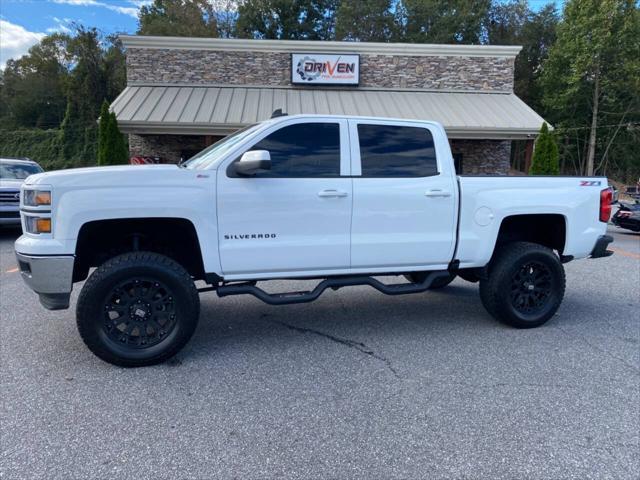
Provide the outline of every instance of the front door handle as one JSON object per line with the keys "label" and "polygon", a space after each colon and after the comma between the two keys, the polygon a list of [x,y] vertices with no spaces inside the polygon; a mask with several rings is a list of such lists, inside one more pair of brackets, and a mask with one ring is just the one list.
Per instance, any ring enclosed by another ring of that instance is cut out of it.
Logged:
{"label": "front door handle", "polygon": [[322,198],[342,197],[346,197],[348,194],[347,192],[333,189],[326,189],[328,190],[323,190],[319,192],[318,191],[318,196]]}
{"label": "front door handle", "polygon": [[428,191],[423,194],[427,197],[449,197],[451,196],[451,192],[445,190],[439,189],[433,189]]}

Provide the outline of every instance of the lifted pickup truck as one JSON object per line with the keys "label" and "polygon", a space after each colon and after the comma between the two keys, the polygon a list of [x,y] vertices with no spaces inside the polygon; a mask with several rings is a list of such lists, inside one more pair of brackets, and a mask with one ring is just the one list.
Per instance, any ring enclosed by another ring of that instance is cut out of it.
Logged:
{"label": "lifted pickup truck", "polygon": [[[565,291],[564,263],[576,258],[609,256],[606,228],[611,210],[611,195],[606,178],[550,177],[457,177],[445,130],[439,123],[372,118],[304,115],[279,117],[248,127],[202,151],[185,164],[88,168],[31,175],[22,188],[21,211],[24,234],[14,246],[23,277],[47,309],[68,309],[72,284],[87,279],[77,301],[77,325],[84,342],[100,358],[123,367],[156,364],[176,354],[192,336],[199,317],[199,292],[216,291],[219,296],[250,294],[272,305],[308,302],[317,299],[324,290],[364,284],[390,295],[416,293],[444,287],[457,276],[480,285],[480,298],[490,315],[510,325],[523,328],[540,326],[557,311]],[[307,292],[267,293],[257,285],[260,280],[318,278],[318,286]],[[385,284],[374,276],[404,275],[408,282]],[[194,282],[200,280],[210,285],[198,289]]]}

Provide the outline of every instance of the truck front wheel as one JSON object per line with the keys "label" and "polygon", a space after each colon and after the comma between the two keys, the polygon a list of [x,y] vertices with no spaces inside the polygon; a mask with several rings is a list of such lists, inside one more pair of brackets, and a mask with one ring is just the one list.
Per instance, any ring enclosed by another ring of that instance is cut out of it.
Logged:
{"label": "truck front wheel", "polygon": [[514,242],[501,247],[490,264],[488,278],[480,280],[480,295],[483,305],[492,316],[509,325],[519,328],[530,328],[540,326],[555,314],[563,299],[565,288],[565,273],[561,262],[551,249],[538,244],[526,242]]}
{"label": "truck front wheel", "polygon": [[183,267],[168,257],[153,252],[130,252],[112,258],[99,267],[86,282],[79,296],[76,313],[78,330],[84,342],[95,355],[112,364],[125,367],[136,367],[161,363],[174,355],[188,342],[196,327],[199,315],[199,296],[192,279]]}

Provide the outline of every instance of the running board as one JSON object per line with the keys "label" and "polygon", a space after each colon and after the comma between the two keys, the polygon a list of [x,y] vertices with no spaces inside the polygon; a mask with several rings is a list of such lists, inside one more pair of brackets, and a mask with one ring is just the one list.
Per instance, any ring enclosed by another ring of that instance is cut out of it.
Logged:
{"label": "running board", "polygon": [[250,294],[270,305],[280,305],[313,302],[328,288],[335,290],[349,286],[368,285],[387,295],[396,295],[425,292],[436,279],[447,277],[451,274],[447,271],[435,271],[428,274],[422,283],[408,283],[387,285],[369,276],[353,276],[329,278],[320,282],[313,290],[272,294],[268,293],[256,286],[254,282],[218,286],[216,290],[219,297],[244,294]]}

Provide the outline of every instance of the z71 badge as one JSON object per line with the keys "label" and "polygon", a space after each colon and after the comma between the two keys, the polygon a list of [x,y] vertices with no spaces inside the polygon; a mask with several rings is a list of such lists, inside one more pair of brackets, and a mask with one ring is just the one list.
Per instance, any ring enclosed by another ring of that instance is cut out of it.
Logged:
{"label": "z71 badge", "polygon": [[591,181],[583,180],[581,181],[580,182],[580,186],[599,186],[601,185],[601,181]]}

